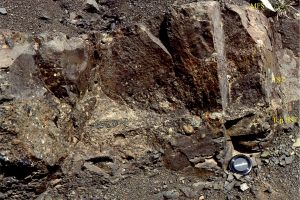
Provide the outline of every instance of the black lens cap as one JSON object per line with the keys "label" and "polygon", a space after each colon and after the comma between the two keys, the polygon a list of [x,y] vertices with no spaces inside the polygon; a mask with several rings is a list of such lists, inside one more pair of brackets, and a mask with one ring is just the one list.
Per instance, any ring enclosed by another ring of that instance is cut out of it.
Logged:
{"label": "black lens cap", "polygon": [[232,157],[229,163],[229,168],[232,172],[244,175],[246,175],[251,172],[252,166],[252,162],[250,158],[244,155],[240,154],[241,155],[237,155],[233,157]]}

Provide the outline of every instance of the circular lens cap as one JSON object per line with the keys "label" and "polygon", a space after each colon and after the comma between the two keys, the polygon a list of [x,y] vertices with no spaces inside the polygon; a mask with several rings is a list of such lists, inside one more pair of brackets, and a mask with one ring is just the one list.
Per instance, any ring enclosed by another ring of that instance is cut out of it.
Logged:
{"label": "circular lens cap", "polygon": [[229,163],[229,168],[232,172],[241,174],[245,175],[249,173],[251,173],[250,172],[252,168],[252,162],[250,158],[244,155],[237,155],[233,157],[232,157]]}

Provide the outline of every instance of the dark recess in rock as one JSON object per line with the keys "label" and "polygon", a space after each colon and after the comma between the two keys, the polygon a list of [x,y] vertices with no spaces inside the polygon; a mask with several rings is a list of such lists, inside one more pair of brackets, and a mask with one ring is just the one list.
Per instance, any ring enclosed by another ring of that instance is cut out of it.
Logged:
{"label": "dark recess in rock", "polygon": [[231,120],[227,120],[224,124],[225,128],[228,129],[235,125],[236,124],[244,118],[251,117],[255,115],[252,113],[249,114],[244,116],[236,119]]}

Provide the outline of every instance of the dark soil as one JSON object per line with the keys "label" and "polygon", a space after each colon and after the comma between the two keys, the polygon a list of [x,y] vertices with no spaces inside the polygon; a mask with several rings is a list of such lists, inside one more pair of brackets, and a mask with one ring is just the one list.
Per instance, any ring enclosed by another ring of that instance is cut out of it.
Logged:
{"label": "dark soil", "polygon": [[[4,0],[0,2],[0,7],[6,8],[8,15],[0,15],[0,27],[3,29],[7,29],[24,32],[33,32],[38,33],[48,31],[53,32],[51,31],[63,32],[70,35],[74,35],[86,32],[92,30],[105,31],[121,26],[126,26],[133,23],[140,23],[148,19],[153,18],[167,11],[168,6],[174,3],[175,0],[156,1],[132,0],[98,0],[100,7],[100,12],[92,13],[84,10],[84,0],[17,0],[13,1],[9,0]],[[70,18],[70,12],[75,12],[80,16],[82,24],[78,25],[73,25],[65,21]],[[178,4],[193,2],[193,0],[179,0]]]}

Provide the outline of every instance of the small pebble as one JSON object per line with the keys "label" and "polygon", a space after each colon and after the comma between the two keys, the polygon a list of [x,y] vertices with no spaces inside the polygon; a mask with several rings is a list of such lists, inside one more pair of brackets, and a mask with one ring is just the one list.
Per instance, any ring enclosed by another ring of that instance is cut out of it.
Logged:
{"label": "small pebble", "polygon": [[234,177],[238,180],[240,180],[241,179],[243,175],[234,173]]}
{"label": "small pebble", "polygon": [[194,133],[194,128],[190,125],[183,125],[183,129],[186,134],[190,134]]}
{"label": "small pebble", "polygon": [[300,137],[297,137],[297,138],[294,143],[293,146],[293,147],[297,147],[295,148],[300,147]]}
{"label": "small pebble", "polygon": [[226,191],[231,191],[235,185],[236,183],[236,181],[234,180],[231,182],[225,182],[225,183],[224,187]]}
{"label": "small pebble", "polygon": [[245,191],[250,188],[249,187],[246,183],[245,183],[241,184],[240,187],[241,191]]}
{"label": "small pebble", "polygon": [[289,157],[285,157],[285,163],[287,164],[291,164],[293,162],[294,158],[295,157],[291,156]]}
{"label": "small pebble", "polygon": [[231,174],[229,174],[227,178],[227,182],[228,180],[229,182],[233,180],[234,178],[235,177]]}
{"label": "small pebble", "polygon": [[202,194],[199,198],[199,200],[204,200],[205,198]]}
{"label": "small pebble", "polygon": [[171,191],[167,191],[163,193],[163,195],[165,198],[166,199],[171,199],[178,198],[180,195],[178,191],[174,190],[169,190]]}
{"label": "small pebble", "polygon": [[0,8],[0,14],[3,15],[7,15],[7,12],[5,8]]}
{"label": "small pebble", "polygon": [[265,192],[272,193],[273,191],[273,190],[270,186],[266,189],[268,190],[265,190]]}
{"label": "small pebble", "polygon": [[261,155],[262,158],[268,158],[270,156],[270,152],[268,151],[264,151]]}
{"label": "small pebble", "polygon": [[279,165],[281,166],[285,166],[286,162],[285,164],[285,161],[280,161]]}

